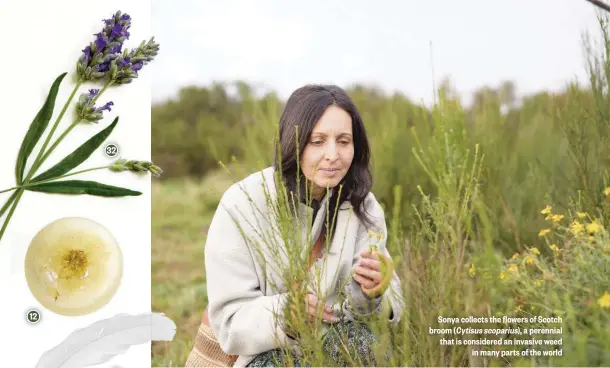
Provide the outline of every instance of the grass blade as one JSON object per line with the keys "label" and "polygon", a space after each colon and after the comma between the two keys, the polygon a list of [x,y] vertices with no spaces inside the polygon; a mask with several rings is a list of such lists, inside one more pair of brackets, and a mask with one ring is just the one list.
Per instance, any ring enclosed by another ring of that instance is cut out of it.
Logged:
{"label": "grass blade", "polygon": [[113,186],[92,181],[72,180],[63,180],[65,181],[46,182],[25,187],[25,189],[30,191],[50,193],[55,194],[78,195],[86,194],[91,195],[105,197],[139,196],[143,193],[129,189]]}
{"label": "grass blade", "polygon": [[74,168],[78,166],[91,156],[91,155],[108,137],[112,132],[118,122],[119,118],[117,116],[110,125],[95,135],[83,144],[57,164],[48,170],[31,180],[32,183],[52,179],[67,173]]}
{"label": "grass blade", "polygon": [[47,127],[50,120],[53,114],[56,99],[60,84],[67,73],[63,73],[57,78],[51,87],[50,91],[44,104],[35,117],[30,125],[29,129],[25,136],[19,151],[15,171],[17,184],[22,184],[23,176],[27,160]]}

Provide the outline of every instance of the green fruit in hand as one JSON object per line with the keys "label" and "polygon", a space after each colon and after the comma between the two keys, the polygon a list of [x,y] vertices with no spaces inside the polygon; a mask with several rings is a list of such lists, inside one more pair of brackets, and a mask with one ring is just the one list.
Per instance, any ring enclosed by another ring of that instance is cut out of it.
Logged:
{"label": "green fruit in hand", "polygon": [[379,259],[381,263],[381,270],[382,278],[379,284],[372,288],[368,288],[361,286],[362,290],[368,297],[373,298],[377,297],[385,292],[390,283],[393,276],[394,267],[391,259],[377,251],[377,246],[371,246],[371,253]]}

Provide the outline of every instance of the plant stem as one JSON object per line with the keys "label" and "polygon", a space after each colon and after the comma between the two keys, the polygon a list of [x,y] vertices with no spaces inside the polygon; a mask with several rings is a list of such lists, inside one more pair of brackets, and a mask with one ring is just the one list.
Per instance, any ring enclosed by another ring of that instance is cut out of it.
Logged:
{"label": "plant stem", "polygon": [[[79,79],[55,121],[53,126],[50,132],[46,138],[41,149],[33,163],[25,179],[20,183],[16,183],[19,184],[28,183],[30,179],[40,164],[39,162],[54,133],[59,123],[65,114],[69,105],[79,88],[85,82],[81,79]],[[24,188],[19,188],[9,199],[1,211],[3,213],[11,202],[13,203],[0,231],[0,240],[1,240],[19,201],[24,191]],[[14,189],[12,188],[8,190]]]}
{"label": "plant stem", "polygon": [[[29,181],[43,163],[58,145],[66,136],[80,121],[80,119],[70,125],[66,131],[60,136],[50,148],[46,151],[54,133],[67,110],[77,91],[85,80],[79,79],[54,123],[28,173],[25,179],[19,186],[17,190],[9,199],[0,212],[3,214],[12,202],[12,206],[0,231],[0,240],[1,240],[19,201],[25,190],[24,188],[30,186]],[[107,88],[113,84],[113,81],[109,81],[102,89],[90,102],[92,106]],[[65,177],[88,171],[91,171],[107,167],[98,167],[65,175],[60,177]],[[2,192],[7,192],[16,188],[11,188]],[[40,183],[47,181],[41,181]],[[59,178],[54,178],[54,180]]]}
{"label": "plant stem", "polygon": [[97,170],[106,169],[112,167],[109,165],[107,166],[103,166],[91,168],[71,173],[54,178],[45,180],[39,182],[29,183],[3,191],[4,192],[10,190],[17,189],[17,191],[12,194],[7,201],[0,210],[0,219],[11,204],[12,202],[13,204],[9,213],[0,232],[0,240],[11,218],[19,200],[20,200],[21,196],[27,187],[47,182],[54,181],[58,179],[63,178],[82,173]]}
{"label": "plant stem", "polygon": [[[24,188],[30,186],[30,180],[37,170],[69,132],[79,123],[81,119],[71,124],[68,128],[46,152],[46,150],[56,129],[79,88],[85,82],[80,78],[63,107],[37,156],[32,165],[25,179],[19,186],[17,190],[5,205],[2,210],[3,213],[9,205],[12,200],[13,204],[0,231],[0,240],[1,240],[19,201],[25,190]],[[102,89],[91,101],[90,104],[93,105],[106,89],[114,83],[110,80]],[[85,172],[108,167],[97,167],[65,175],[60,177],[65,177]],[[47,181],[41,181],[40,183]],[[59,178],[54,178],[54,180]],[[11,188],[11,190],[16,188]]]}
{"label": "plant stem", "polygon": [[71,124],[59,137],[53,144],[49,149],[43,156],[36,168],[37,170],[42,164],[54,150],[57,146],[71,131],[75,127],[82,121],[82,119],[78,119]]}
{"label": "plant stem", "polygon": [[17,192],[16,192],[12,194],[7,201],[0,210],[0,218],[2,217],[10,205],[14,200],[17,194]]}
{"label": "plant stem", "polygon": [[21,188],[16,191],[14,195],[15,195],[14,201],[1,229],[0,230],[0,241],[11,219],[23,192],[25,190]]}
{"label": "plant stem", "polygon": [[0,195],[2,193],[8,192],[12,190],[14,190],[20,187],[18,186],[17,186],[4,190],[0,191]]}
{"label": "plant stem", "polygon": [[107,169],[111,167],[111,165],[106,165],[108,166],[101,166],[83,170],[71,173],[56,177],[40,181],[33,182],[22,185],[18,188],[25,188],[43,183],[54,181],[58,179],[59,179],[75,175],[82,173],[96,170]]}
{"label": "plant stem", "polygon": [[[70,103],[74,97],[79,88],[84,82],[82,79],[79,79],[71,94],[66,102],[63,107],[59,115],[55,121],[53,126],[35,160],[23,183],[27,183],[34,174],[38,167],[40,166],[41,162],[39,162],[51,139],[59,123],[63,117]],[[22,184],[21,182],[17,184]]]}
{"label": "plant stem", "polygon": [[[35,172],[44,162],[49,156],[63,140],[83,119],[78,119],[71,124],[58,138],[48,150],[36,164],[32,169],[26,180],[31,178],[31,177]],[[98,98],[103,94],[105,90],[113,84],[111,80],[110,82],[106,83],[100,91],[89,103],[89,105],[93,106]]]}

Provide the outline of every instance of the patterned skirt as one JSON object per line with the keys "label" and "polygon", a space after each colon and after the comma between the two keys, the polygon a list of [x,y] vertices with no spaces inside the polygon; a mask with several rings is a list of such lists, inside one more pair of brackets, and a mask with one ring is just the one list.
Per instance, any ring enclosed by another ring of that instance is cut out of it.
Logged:
{"label": "patterned skirt", "polygon": [[[361,322],[349,321],[342,321],[331,326],[327,333],[322,348],[326,356],[326,366],[338,366],[342,367],[355,365],[360,366],[387,366],[389,361],[389,352],[386,352],[386,362],[376,362],[374,357],[373,346],[377,345],[378,340],[367,325]],[[301,367],[311,367],[312,365],[296,355],[291,355],[291,361],[285,363],[279,349],[275,349],[257,355],[248,365],[248,367],[282,367],[290,365]],[[349,361],[348,355],[352,359],[357,359],[357,361]]]}

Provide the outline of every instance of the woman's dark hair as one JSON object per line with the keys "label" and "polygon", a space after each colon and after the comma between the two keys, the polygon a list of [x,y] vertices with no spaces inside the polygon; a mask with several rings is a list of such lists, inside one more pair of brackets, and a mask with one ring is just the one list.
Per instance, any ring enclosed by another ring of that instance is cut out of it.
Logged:
{"label": "woman's dark hair", "polygon": [[[329,200],[329,211],[325,214],[331,218],[324,220],[323,234],[327,235],[326,228],[327,221],[332,227],[328,239],[331,240],[336,228],[336,219],[333,224],[334,213],[344,201],[349,200],[357,217],[368,227],[371,223],[370,218],[364,213],[362,203],[372,188],[372,176],[370,168],[370,149],[363,121],[351,99],[343,89],[334,85],[306,85],[294,91],[287,101],[279,123],[279,142],[276,142],[275,153],[275,171],[281,171],[281,178],[288,193],[292,193],[295,197],[299,194],[298,200],[302,203],[306,202],[305,188],[307,181],[302,172],[299,173],[300,183],[297,183],[297,168],[301,169],[297,160],[297,125],[298,127],[298,153],[300,158],[308,143],[314,127],[329,106],[333,105],[341,108],[351,116],[354,151],[354,157],[348,172],[337,186]],[[343,187],[339,196],[338,188],[341,184]]]}

